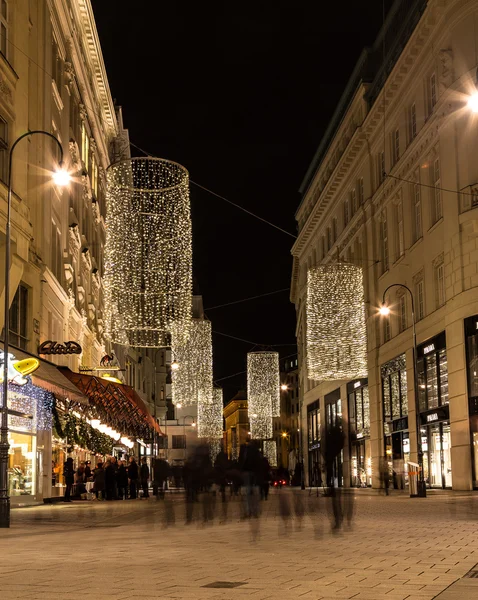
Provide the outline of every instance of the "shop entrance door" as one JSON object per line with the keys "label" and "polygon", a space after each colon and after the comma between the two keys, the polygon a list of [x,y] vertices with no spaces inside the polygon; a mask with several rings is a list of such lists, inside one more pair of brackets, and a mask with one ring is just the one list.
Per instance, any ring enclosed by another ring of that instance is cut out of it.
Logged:
{"label": "shop entrance door", "polygon": [[426,444],[423,444],[424,463],[425,479],[430,488],[452,488],[451,453],[451,441],[450,424],[447,422],[433,424],[427,427],[426,438]]}

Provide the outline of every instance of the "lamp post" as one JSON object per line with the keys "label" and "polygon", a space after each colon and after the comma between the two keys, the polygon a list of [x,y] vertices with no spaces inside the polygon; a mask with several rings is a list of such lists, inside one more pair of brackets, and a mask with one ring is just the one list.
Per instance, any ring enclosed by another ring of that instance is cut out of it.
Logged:
{"label": "lamp post", "polygon": [[417,451],[419,470],[420,474],[417,488],[418,497],[426,497],[426,489],[423,466],[423,455],[421,439],[421,431],[419,407],[419,396],[417,358],[417,350],[416,331],[415,316],[414,299],[412,291],[405,284],[392,284],[387,287],[383,293],[382,301],[382,305],[380,309],[380,314],[386,316],[390,314],[390,310],[386,303],[386,293],[393,287],[400,287],[404,289],[410,294],[411,302],[412,329],[413,341],[413,373],[415,402],[416,422]]}
{"label": "lamp post", "polygon": [[33,130],[18,137],[11,147],[9,153],[7,215],[5,233],[5,275],[4,292],[5,296],[4,311],[4,346],[3,385],[0,440],[0,528],[10,528],[10,500],[8,490],[8,453],[9,449],[8,434],[8,377],[9,327],[10,297],[9,299],[10,277],[11,231],[12,174],[12,158],[14,149],[21,140],[35,134],[41,134],[50,137],[57,145],[60,151],[59,169],[53,176],[56,185],[63,186],[69,182],[70,178],[69,174],[63,170],[63,149],[58,139],[51,133],[41,130]]}

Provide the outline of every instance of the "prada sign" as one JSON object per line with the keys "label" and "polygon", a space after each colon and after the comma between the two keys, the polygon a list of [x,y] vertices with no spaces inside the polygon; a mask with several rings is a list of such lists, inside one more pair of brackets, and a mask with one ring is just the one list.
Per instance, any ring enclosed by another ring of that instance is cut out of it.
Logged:
{"label": "prada sign", "polygon": [[435,408],[426,412],[421,414],[420,419],[422,425],[425,425],[440,421],[449,420],[449,405],[444,406]]}
{"label": "prada sign", "polygon": [[44,342],[39,346],[38,350],[38,354],[49,355],[58,355],[81,354],[82,352],[82,348],[77,342],[71,341],[66,342],[62,344],[58,342],[48,340]]}

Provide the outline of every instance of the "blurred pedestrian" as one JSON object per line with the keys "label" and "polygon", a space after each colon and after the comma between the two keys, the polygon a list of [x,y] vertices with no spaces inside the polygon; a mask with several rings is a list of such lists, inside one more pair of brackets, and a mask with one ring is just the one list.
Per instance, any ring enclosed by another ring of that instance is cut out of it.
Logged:
{"label": "blurred pedestrian", "polygon": [[128,470],[129,492],[129,499],[137,499],[137,489],[139,474],[138,466],[135,460],[134,456],[131,456],[129,460]]}
{"label": "blurred pedestrian", "polygon": [[97,463],[97,467],[94,469],[93,474],[94,487],[93,489],[97,499],[104,499],[105,485],[105,473],[103,468],[103,464],[101,461]]}
{"label": "blurred pedestrian", "polygon": [[256,444],[248,440],[245,444],[241,445],[239,456],[239,466],[242,474],[244,489],[244,518],[254,517],[258,517],[258,496],[257,484],[263,470],[262,457]]}
{"label": "blurred pedestrian", "polygon": [[110,501],[113,500],[116,480],[116,476],[114,467],[111,460],[107,460],[104,468],[105,490],[106,500]]}
{"label": "blurred pedestrian", "polygon": [[164,494],[166,482],[168,477],[170,473],[170,468],[168,463],[165,459],[161,458],[155,458],[153,465],[153,493],[158,500],[164,498]]}
{"label": "blurred pedestrian", "polygon": [[262,500],[268,500],[270,484],[270,465],[268,460],[266,456],[262,455],[262,461],[260,475],[260,483],[259,481],[260,489],[260,495]]}
{"label": "blurred pedestrian", "polygon": [[123,460],[118,461],[118,469],[116,473],[116,483],[118,492],[118,496],[120,500],[127,499],[128,495],[128,475],[126,467]]}
{"label": "blurred pedestrian", "polygon": [[386,456],[380,458],[379,465],[379,471],[380,487],[384,492],[384,494],[388,496],[389,494],[390,472],[389,469],[388,459]]}
{"label": "blurred pedestrian", "polygon": [[141,458],[140,475],[141,486],[144,498],[149,498],[149,486],[150,470],[147,461],[146,457]]}
{"label": "blurred pedestrian", "polygon": [[72,502],[71,497],[71,492],[74,482],[75,478],[75,474],[73,462],[73,458],[68,457],[64,464],[63,471],[66,487],[65,486],[64,502]]}
{"label": "blurred pedestrian", "polygon": [[337,470],[344,444],[344,435],[341,427],[337,425],[332,425],[327,428],[325,438],[324,459],[326,471],[327,494],[332,505],[333,520],[334,522],[332,528],[335,532],[341,528],[343,516],[341,502],[341,490],[338,482],[336,487],[335,482],[336,474],[338,480],[338,475]]}

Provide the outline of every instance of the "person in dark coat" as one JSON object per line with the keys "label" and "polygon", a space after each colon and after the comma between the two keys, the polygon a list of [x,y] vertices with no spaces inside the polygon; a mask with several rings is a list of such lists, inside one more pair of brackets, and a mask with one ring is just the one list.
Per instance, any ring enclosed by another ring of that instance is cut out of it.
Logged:
{"label": "person in dark coat", "polygon": [[143,493],[143,498],[149,498],[149,486],[150,470],[148,466],[146,457],[143,457],[141,461],[140,472],[140,476],[141,486]]}
{"label": "person in dark coat", "polygon": [[170,469],[169,465],[165,459],[161,458],[156,458],[153,465],[153,492],[157,499],[164,498],[165,483],[170,473]]}
{"label": "person in dark coat", "polygon": [[75,476],[75,472],[73,464],[73,458],[69,457],[64,464],[63,473],[65,480],[66,487],[64,497],[64,502],[72,502],[71,497],[71,492],[74,482]]}
{"label": "person in dark coat", "polygon": [[139,471],[138,466],[133,456],[131,456],[129,460],[128,471],[128,475],[130,490],[130,499],[137,499],[137,487],[139,475]]}
{"label": "person in dark coat", "polygon": [[103,468],[103,463],[98,461],[96,469],[95,468],[93,472],[94,490],[97,500],[101,497],[102,500],[104,498],[105,488],[105,472]]}
{"label": "person in dark coat", "polygon": [[104,472],[105,478],[105,482],[106,500],[113,500],[115,490],[116,478],[115,470],[113,465],[109,459],[106,463]]}
{"label": "person in dark coat", "polygon": [[259,451],[257,444],[247,440],[247,443],[241,446],[239,456],[239,466],[242,473],[245,490],[245,517],[258,516],[258,508],[257,487],[260,481],[263,468],[262,463],[262,457]]}
{"label": "person in dark coat", "polygon": [[260,478],[259,483],[260,487],[261,499],[268,500],[269,491],[270,475],[270,465],[268,460],[266,456],[262,456],[262,466]]}
{"label": "person in dark coat", "polygon": [[219,486],[221,497],[222,503],[226,502],[226,489],[228,480],[229,460],[227,454],[224,450],[221,450],[216,457],[214,466],[215,476],[215,483]]}
{"label": "person in dark coat", "polygon": [[326,431],[324,455],[324,459],[326,470],[326,478],[328,489],[328,494],[331,499],[334,521],[333,529],[336,530],[340,529],[343,519],[341,496],[341,491],[339,487],[335,488],[334,475],[334,467],[340,458],[341,451],[344,447],[344,435],[341,427],[337,425],[333,425],[328,427]]}
{"label": "person in dark coat", "polygon": [[127,499],[128,495],[128,475],[127,468],[122,460],[118,462],[118,469],[116,473],[116,479],[118,494],[119,499],[124,500],[122,499]]}
{"label": "person in dark coat", "polygon": [[91,467],[91,461],[87,461],[85,464],[85,476],[87,481],[91,478],[92,474]]}

